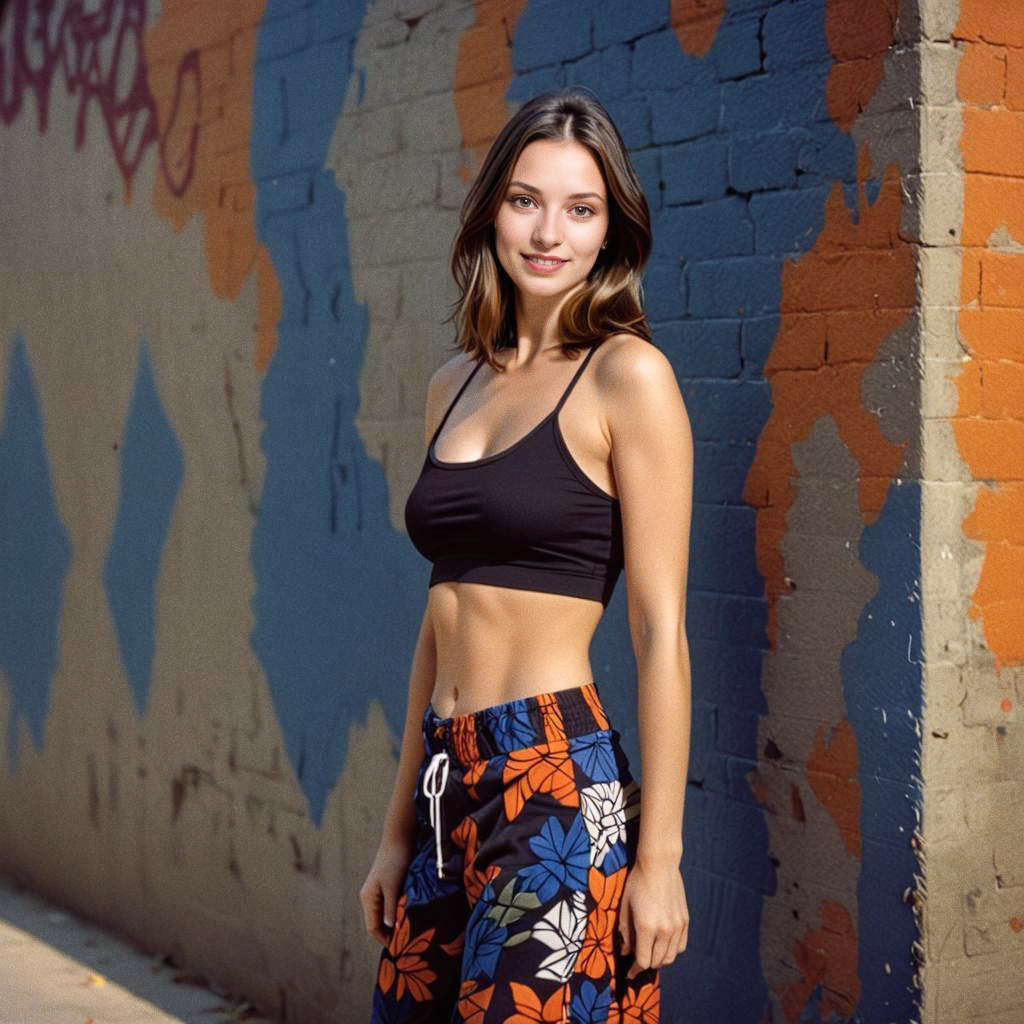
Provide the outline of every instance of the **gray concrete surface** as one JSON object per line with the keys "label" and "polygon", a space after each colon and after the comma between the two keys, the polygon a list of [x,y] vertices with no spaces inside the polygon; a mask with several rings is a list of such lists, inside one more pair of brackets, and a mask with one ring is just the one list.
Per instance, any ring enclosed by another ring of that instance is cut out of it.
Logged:
{"label": "gray concrete surface", "polygon": [[17,880],[0,872],[0,1024],[225,1024],[229,1022],[273,1024],[242,1000],[218,988],[215,982],[189,975],[167,961],[162,954],[149,955],[128,940],[55,905],[19,884]]}

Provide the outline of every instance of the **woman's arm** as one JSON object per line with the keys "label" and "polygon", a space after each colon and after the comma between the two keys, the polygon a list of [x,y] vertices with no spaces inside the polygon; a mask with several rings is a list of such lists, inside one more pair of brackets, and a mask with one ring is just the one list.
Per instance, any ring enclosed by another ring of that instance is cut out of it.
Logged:
{"label": "woman's arm", "polygon": [[641,808],[637,866],[646,880],[640,913],[635,916],[635,957],[639,968],[670,962],[684,946],[688,916],[678,868],[683,848],[683,814],[690,741],[691,707],[691,671],[685,626],[693,467],[693,440],[689,420],[672,365],[659,349],[642,339],[627,336],[612,349],[602,369],[614,473],[622,511],[630,629],[638,671],[637,711],[642,761]]}
{"label": "woman's arm", "polygon": [[416,821],[413,800],[417,775],[424,753],[421,725],[434,685],[436,673],[436,646],[428,607],[424,615],[415,648],[410,675],[405,722],[398,770],[383,828],[383,841],[409,841],[414,833]]}
{"label": "woman's arm", "polygon": [[[436,640],[428,601],[415,646],[410,674],[402,743],[398,768],[376,855],[360,891],[366,928],[384,946],[389,942],[402,882],[412,855],[416,829],[415,787],[422,758],[424,754],[421,725],[435,682],[437,663]],[[445,389],[446,369],[450,361],[433,374],[429,383],[424,424],[425,445],[429,443],[437,417],[439,393]]]}
{"label": "woman's arm", "polygon": [[413,790],[418,773],[418,765],[422,754],[421,723],[434,681],[435,665],[434,640],[428,611],[424,616],[416,646],[411,673],[407,709],[399,766],[376,855],[360,891],[366,929],[383,945],[388,945],[392,932],[403,879],[414,852],[416,819]]}

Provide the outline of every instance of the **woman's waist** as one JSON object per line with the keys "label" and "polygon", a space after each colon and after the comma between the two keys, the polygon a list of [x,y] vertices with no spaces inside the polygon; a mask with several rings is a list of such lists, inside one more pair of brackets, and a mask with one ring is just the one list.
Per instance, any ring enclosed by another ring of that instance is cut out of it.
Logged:
{"label": "woman's waist", "polygon": [[423,720],[424,737],[428,752],[433,756],[443,751],[465,767],[501,754],[556,743],[568,748],[575,739],[613,730],[599,693],[597,681],[589,680],[538,691],[507,700],[501,700],[479,707],[465,702],[463,710],[453,709],[432,699],[426,709]]}
{"label": "woman's waist", "polygon": [[519,657],[514,664],[503,666],[495,662],[490,666],[467,667],[457,663],[451,664],[439,655],[437,662],[437,672],[430,700],[432,708],[442,718],[456,717],[502,706],[508,706],[520,701],[534,701],[543,695],[589,684],[593,679],[588,657],[585,653],[577,659],[567,659],[560,656],[554,664],[548,657],[548,664],[532,668]]}

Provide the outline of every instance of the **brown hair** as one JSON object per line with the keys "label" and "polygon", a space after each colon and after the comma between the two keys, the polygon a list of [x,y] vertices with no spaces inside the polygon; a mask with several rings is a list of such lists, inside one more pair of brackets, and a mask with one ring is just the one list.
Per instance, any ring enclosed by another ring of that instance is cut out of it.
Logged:
{"label": "brown hair", "polygon": [[447,321],[456,320],[455,347],[499,369],[493,350],[516,343],[514,286],[494,253],[494,224],[520,152],[534,139],[574,140],[589,148],[600,168],[609,194],[609,227],[606,247],[602,249],[584,287],[563,305],[558,323],[563,351],[588,347],[614,333],[628,331],[653,342],[643,305],[642,271],[651,251],[650,215],[647,201],[622,139],[608,112],[591,92],[580,86],[547,90],[525,103],[509,120],[494,141],[462,205],[459,230],[453,242],[450,263],[460,294]]}

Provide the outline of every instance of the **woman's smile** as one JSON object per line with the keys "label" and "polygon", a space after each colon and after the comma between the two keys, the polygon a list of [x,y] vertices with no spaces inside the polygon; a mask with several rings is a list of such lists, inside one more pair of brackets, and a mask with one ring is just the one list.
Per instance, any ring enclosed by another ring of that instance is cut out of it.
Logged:
{"label": "woman's smile", "polygon": [[527,266],[531,269],[541,273],[551,273],[557,270],[568,261],[555,258],[542,258],[538,256],[527,254],[522,254]]}

